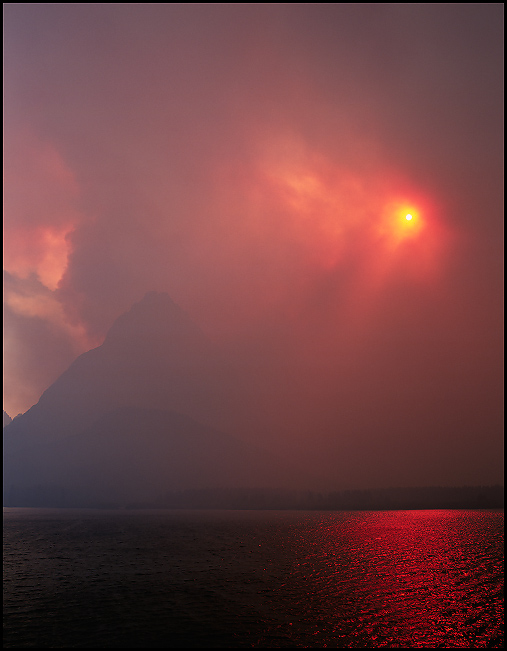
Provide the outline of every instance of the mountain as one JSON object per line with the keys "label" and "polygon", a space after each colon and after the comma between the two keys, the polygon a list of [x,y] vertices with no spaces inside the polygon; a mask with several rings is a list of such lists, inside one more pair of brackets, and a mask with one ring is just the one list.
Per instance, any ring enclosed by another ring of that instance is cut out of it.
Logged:
{"label": "mountain", "polygon": [[[169,411],[131,407],[125,407],[107,412],[94,423],[79,433],[27,450],[10,454],[8,458],[10,480],[5,489],[4,502],[11,506],[84,506],[127,505],[137,503],[153,503],[171,492],[192,489],[238,488],[253,485],[262,485],[273,480],[276,470],[271,459],[237,439],[201,424],[184,415]],[[17,482],[14,477],[25,477],[24,482]]]}
{"label": "mountain", "polygon": [[20,506],[123,504],[157,499],[169,491],[195,488],[275,485],[282,480],[280,465],[266,454],[220,430],[235,402],[236,378],[215,348],[188,316],[164,293],[150,292],[112,325],[102,345],[81,355],[44,393],[37,404],[4,428],[4,504]]}
{"label": "mountain", "polygon": [[4,427],[10,423],[11,421],[12,423],[12,419],[3,409],[3,427]]}
{"label": "mountain", "polygon": [[10,427],[21,441],[26,431],[48,440],[56,439],[81,430],[95,421],[100,414],[118,407],[129,406],[169,409],[208,419],[220,398],[220,364],[213,347],[186,314],[164,293],[150,292],[128,312],[114,322],[102,345],[79,356],[63,374],[44,392],[39,401]]}

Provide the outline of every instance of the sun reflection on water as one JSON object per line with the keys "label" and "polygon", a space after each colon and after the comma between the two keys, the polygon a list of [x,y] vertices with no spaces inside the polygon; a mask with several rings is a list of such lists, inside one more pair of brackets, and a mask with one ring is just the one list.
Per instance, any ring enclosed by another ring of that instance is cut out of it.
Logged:
{"label": "sun reflection on water", "polygon": [[299,566],[299,581],[304,578],[307,590],[301,604],[307,617],[313,619],[316,637],[331,638],[335,647],[379,647],[383,646],[432,647],[483,647],[500,646],[500,624],[503,620],[503,600],[498,583],[503,567],[494,567],[493,558],[504,557],[499,549],[492,555],[488,549],[488,543],[459,511],[421,511],[365,512],[326,514],[319,525],[320,545],[308,551]]}

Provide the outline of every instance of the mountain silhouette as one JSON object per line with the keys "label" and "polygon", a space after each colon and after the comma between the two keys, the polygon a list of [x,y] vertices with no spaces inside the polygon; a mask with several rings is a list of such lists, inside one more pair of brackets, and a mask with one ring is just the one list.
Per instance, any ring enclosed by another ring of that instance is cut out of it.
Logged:
{"label": "mountain silhouette", "polygon": [[280,480],[280,465],[261,451],[222,431],[219,424],[227,420],[227,412],[234,402],[235,378],[219,353],[190,318],[164,293],[150,292],[112,325],[102,345],[81,355],[42,395],[39,402],[4,428],[4,505],[24,506],[119,504],[156,499],[168,491],[193,488],[274,485]]}

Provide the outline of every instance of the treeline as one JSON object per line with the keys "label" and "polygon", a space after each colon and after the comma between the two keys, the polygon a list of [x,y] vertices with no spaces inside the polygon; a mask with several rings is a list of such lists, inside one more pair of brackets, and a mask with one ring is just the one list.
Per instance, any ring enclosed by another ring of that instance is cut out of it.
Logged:
{"label": "treeline", "polygon": [[126,503],[111,499],[105,499],[74,493],[57,486],[12,487],[4,492],[4,507],[19,507],[133,509],[220,509],[253,510],[398,510],[425,509],[498,509],[504,507],[504,486],[485,486],[394,488],[370,490],[349,490],[326,492],[286,490],[259,488],[246,488],[236,489],[218,488],[175,490],[149,502],[131,501]]}
{"label": "treeline", "polygon": [[198,489],[175,491],[168,493],[151,504],[130,504],[129,508],[212,509],[255,509],[338,510],[462,509],[504,508],[504,486],[438,487],[398,488],[367,490],[348,490],[323,493],[312,491],[294,491],[252,488],[236,489]]}

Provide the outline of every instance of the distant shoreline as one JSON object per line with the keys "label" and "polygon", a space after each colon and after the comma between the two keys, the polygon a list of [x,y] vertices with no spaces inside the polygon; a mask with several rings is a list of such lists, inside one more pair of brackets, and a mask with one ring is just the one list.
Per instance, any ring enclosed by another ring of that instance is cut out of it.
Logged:
{"label": "distant shoreline", "polygon": [[58,486],[47,487],[36,486],[23,488],[12,487],[8,494],[4,495],[4,507],[21,508],[76,508],[141,510],[156,509],[251,510],[359,511],[467,509],[504,509],[504,486],[429,487],[409,488],[397,488],[322,492],[311,490],[290,490],[266,488],[207,488],[176,490],[149,501],[96,501],[69,494]]}

